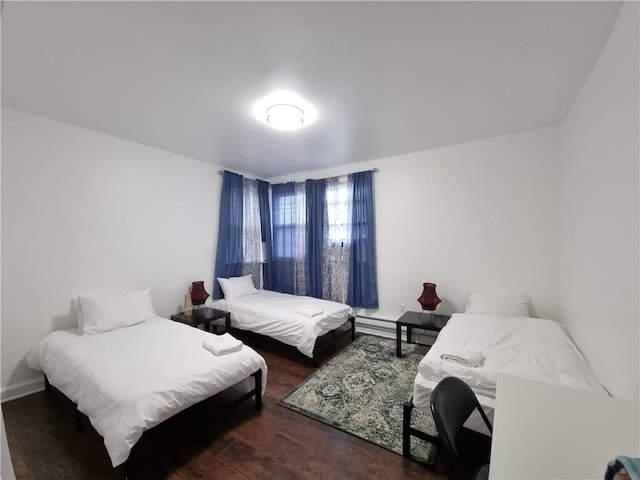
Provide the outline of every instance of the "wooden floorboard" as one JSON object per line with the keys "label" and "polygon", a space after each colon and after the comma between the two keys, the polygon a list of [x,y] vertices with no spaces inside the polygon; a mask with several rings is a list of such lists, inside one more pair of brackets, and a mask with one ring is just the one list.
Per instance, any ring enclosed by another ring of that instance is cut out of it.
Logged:
{"label": "wooden floorboard", "polygon": [[[258,349],[267,362],[269,370],[263,410],[257,413],[251,400],[228,410],[222,406],[230,399],[223,395],[189,409],[148,432],[134,449],[132,455],[133,461],[129,473],[131,478],[183,480],[190,479],[275,479],[344,480],[361,479],[397,479],[446,480],[450,470],[445,458],[436,468],[424,466],[373,444],[277,405],[277,401],[315,371],[306,358],[274,345],[261,345]],[[40,392],[2,404],[9,446],[17,479],[113,479],[110,462],[101,438],[86,421],[82,432],[76,432],[71,405],[61,395]]]}

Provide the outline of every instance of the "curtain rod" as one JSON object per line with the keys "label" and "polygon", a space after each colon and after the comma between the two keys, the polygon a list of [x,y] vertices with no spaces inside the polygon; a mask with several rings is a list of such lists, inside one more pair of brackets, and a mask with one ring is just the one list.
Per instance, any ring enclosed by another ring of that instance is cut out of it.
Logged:
{"label": "curtain rod", "polygon": [[[374,168],[370,171],[372,171],[372,173],[378,173],[380,170],[378,168]],[[218,175],[222,175],[224,174],[224,170],[218,170],[217,173]]]}

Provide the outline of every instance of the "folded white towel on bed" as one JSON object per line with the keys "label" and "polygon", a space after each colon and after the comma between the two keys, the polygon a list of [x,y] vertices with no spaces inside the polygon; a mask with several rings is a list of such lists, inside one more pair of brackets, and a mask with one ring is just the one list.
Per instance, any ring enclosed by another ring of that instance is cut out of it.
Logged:
{"label": "folded white towel on bed", "polygon": [[299,314],[306,316],[310,318],[319,315],[323,313],[323,310],[319,308],[311,306],[312,305],[302,305],[298,307],[297,307],[295,311]]}
{"label": "folded white towel on bed", "polygon": [[444,361],[453,362],[472,368],[478,367],[483,364],[485,359],[481,351],[460,348],[460,349],[451,350],[447,353],[443,353],[440,358]]}
{"label": "folded white towel on bed", "polygon": [[224,335],[212,335],[208,338],[204,340],[202,346],[215,355],[223,355],[241,350],[243,343],[226,332]]}

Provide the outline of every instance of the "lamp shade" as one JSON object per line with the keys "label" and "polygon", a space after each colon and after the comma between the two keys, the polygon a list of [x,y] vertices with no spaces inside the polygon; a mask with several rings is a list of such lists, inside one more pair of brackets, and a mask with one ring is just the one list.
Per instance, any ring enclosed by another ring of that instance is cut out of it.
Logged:
{"label": "lamp shade", "polygon": [[431,311],[435,310],[437,306],[441,301],[436,292],[436,284],[432,283],[423,283],[423,290],[421,296],[417,299],[420,304],[424,310]]}
{"label": "lamp shade", "polygon": [[203,305],[209,296],[204,287],[204,281],[192,281],[191,299],[193,305]]}

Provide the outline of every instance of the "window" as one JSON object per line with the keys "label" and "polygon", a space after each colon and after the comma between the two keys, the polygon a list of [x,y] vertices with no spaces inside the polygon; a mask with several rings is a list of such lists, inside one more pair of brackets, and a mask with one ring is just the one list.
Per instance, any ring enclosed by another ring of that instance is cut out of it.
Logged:
{"label": "window", "polygon": [[274,185],[272,192],[273,214],[273,238],[274,258],[286,259],[302,258],[304,254],[304,231],[306,222],[305,213],[306,204],[305,200],[304,183],[292,184]]}
{"label": "window", "polygon": [[[367,170],[346,176],[317,180],[310,184],[293,182],[272,185],[272,210],[273,254],[270,266],[275,290],[302,295],[306,294],[345,303],[349,301],[352,306],[374,308],[378,306],[376,272],[372,172]],[[309,206],[311,224],[307,225],[307,201]],[[307,234],[311,243],[307,246]],[[310,195],[306,198],[307,189]]]}
{"label": "window", "polygon": [[288,293],[305,295],[306,261],[306,239],[305,235],[306,219],[305,183],[288,183],[272,185],[272,216],[273,246],[272,265],[276,282],[276,290]]}
{"label": "window", "polygon": [[348,177],[341,177],[343,178],[331,179],[327,182],[326,197],[327,230],[328,246],[338,246],[343,247],[351,241],[350,224],[351,226],[351,208],[353,187]]}
{"label": "window", "polygon": [[274,187],[273,198],[273,234],[274,258],[291,258],[293,254],[292,242],[286,241],[292,238],[294,204],[295,196],[293,193],[289,194],[277,195]]}

